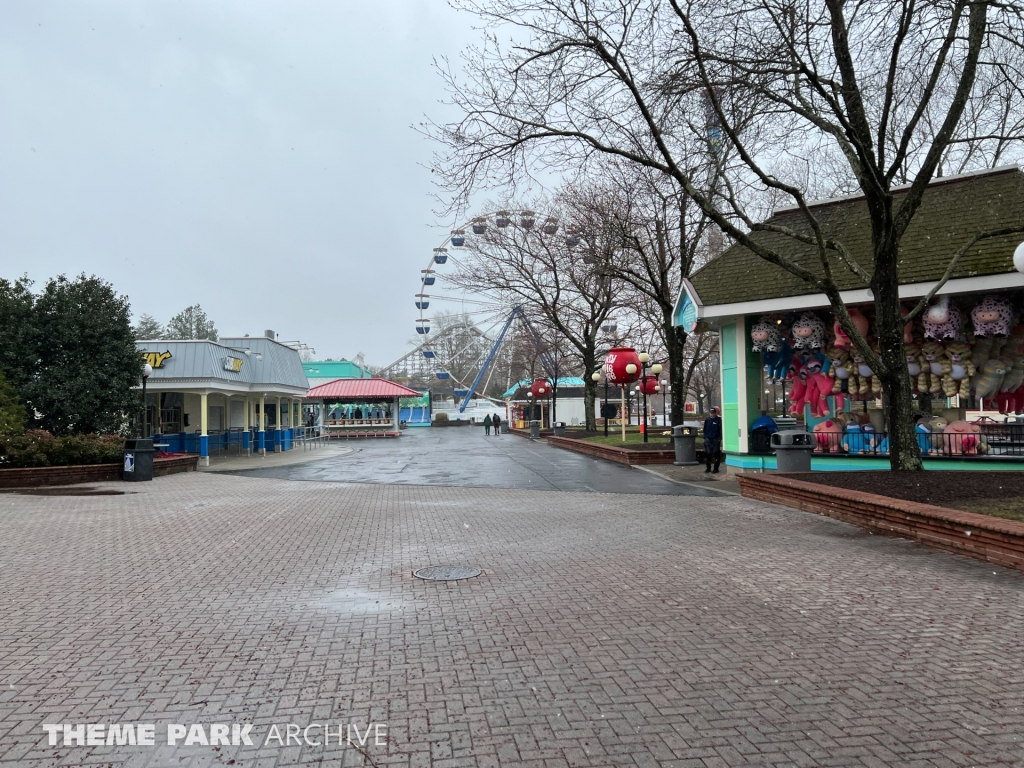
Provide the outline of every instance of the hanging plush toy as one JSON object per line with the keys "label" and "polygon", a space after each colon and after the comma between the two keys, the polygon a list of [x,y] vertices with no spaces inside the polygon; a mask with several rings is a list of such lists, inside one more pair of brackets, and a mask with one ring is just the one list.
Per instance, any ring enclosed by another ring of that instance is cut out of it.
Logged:
{"label": "hanging plush toy", "polygon": [[832,380],[827,374],[830,362],[819,352],[804,351],[793,355],[790,367],[790,377],[794,382],[790,396],[791,402],[790,412],[798,416],[803,410],[804,405],[810,405],[812,415],[819,418],[829,413],[827,398],[833,388]]}
{"label": "hanging plush toy", "polygon": [[951,302],[949,296],[944,296],[925,310],[923,321],[926,339],[935,340],[959,340],[963,323],[963,318],[959,308]]}
{"label": "hanging plush toy", "polygon": [[823,321],[815,314],[811,312],[805,312],[792,324],[791,332],[794,350],[816,350],[824,348],[826,344],[826,327]]}
{"label": "hanging plush toy", "polygon": [[975,337],[979,339],[992,336],[999,337],[1005,337],[1009,336],[1013,318],[1013,312],[1009,301],[1001,297],[993,295],[986,295],[979,304],[972,309],[971,315]]}
{"label": "hanging plush toy", "polygon": [[941,363],[943,372],[942,381],[942,392],[947,397],[952,397],[958,394],[962,399],[969,398],[971,381],[976,371],[974,366],[970,359],[971,347],[965,342],[956,341],[948,344],[944,349]]}
{"label": "hanging plush toy", "polygon": [[915,343],[905,343],[904,346],[908,372],[910,375],[912,391],[915,393],[920,393],[927,392],[930,385],[929,376],[930,372],[930,368],[926,367],[920,346]]}
{"label": "hanging plush toy", "polygon": [[[913,344],[915,340],[914,334],[913,321],[905,323],[903,335],[904,344]],[[909,310],[902,304],[900,304],[901,317],[905,317],[909,314]]]}
{"label": "hanging plush toy", "polygon": [[980,369],[988,360],[991,356],[992,345],[995,339],[990,337],[980,339],[976,339],[972,345],[972,362],[976,369]]}
{"label": "hanging plush toy", "polygon": [[935,341],[929,341],[922,345],[923,367],[927,365],[928,383],[927,393],[937,395],[942,393],[942,379],[944,372],[942,361],[944,354],[943,345]]}
{"label": "hanging plush toy", "polygon": [[[863,338],[868,332],[869,323],[867,319],[859,309],[855,308],[851,308],[847,311],[853,323]],[[853,344],[849,337],[840,325],[837,318],[833,324],[833,330],[835,337],[834,346],[843,349],[852,349]]]}
{"label": "hanging plush toy", "polygon": [[867,364],[865,358],[855,348],[852,353],[852,360],[858,376],[858,387],[857,394],[863,399],[867,399],[870,394],[877,398],[880,394],[881,390],[881,383],[879,379],[873,375],[873,371]]}
{"label": "hanging plush toy", "polygon": [[998,394],[1008,368],[1002,361],[995,359],[989,359],[975,376],[973,384],[976,396],[980,399],[990,399]]}
{"label": "hanging plush toy", "polygon": [[753,351],[761,353],[762,361],[767,377],[776,381],[781,381],[786,378],[792,353],[789,342],[779,325],[773,322],[768,318],[763,318],[751,329],[751,338],[753,342]]}
{"label": "hanging plush toy", "polygon": [[834,381],[831,391],[834,394],[849,392],[850,366],[851,361],[849,352],[845,349],[838,346],[832,346],[828,352],[828,357],[830,361],[829,375]]}
{"label": "hanging plush toy", "polygon": [[1010,337],[1002,353],[1001,359],[1009,367],[1000,386],[999,399],[999,409],[1001,413],[1008,414],[1015,413],[1016,405],[1016,398],[1014,393],[1024,384],[1024,325],[1018,324],[1011,329]]}

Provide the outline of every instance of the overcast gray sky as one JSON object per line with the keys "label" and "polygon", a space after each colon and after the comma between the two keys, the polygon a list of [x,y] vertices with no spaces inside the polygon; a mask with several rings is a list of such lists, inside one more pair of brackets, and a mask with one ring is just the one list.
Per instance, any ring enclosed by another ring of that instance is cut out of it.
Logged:
{"label": "overcast gray sky", "polygon": [[426,113],[443,117],[441,85],[430,64],[433,55],[455,55],[472,35],[472,18],[452,11],[443,0],[335,0],[331,2],[187,0],[182,2],[4,0],[0,7],[0,276],[11,279],[25,272],[38,283],[58,273],[95,273],[129,296],[135,314],[150,313],[163,322],[188,304],[201,303],[223,334],[258,334],[268,327],[313,345],[321,358],[366,354],[369,362],[384,365],[407,350],[417,314],[412,302],[420,272],[443,234],[431,213],[430,144],[409,127]]}

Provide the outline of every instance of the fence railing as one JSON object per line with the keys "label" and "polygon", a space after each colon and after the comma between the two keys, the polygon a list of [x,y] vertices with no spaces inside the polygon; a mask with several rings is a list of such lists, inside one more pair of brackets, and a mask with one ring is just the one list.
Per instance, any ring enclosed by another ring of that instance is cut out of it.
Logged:
{"label": "fence railing", "polygon": [[[994,422],[969,425],[968,431],[934,433],[918,431],[916,437],[922,455],[930,457],[1024,457],[1024,424],[1005,424]],[[889,456],[889,436],[886,432],[854,431],[843,432],[814,432],[814,454],[854,456]],[[752,454],[771,454],[770,436],[766,431],[755,430],[750,433],[749,449]]]}

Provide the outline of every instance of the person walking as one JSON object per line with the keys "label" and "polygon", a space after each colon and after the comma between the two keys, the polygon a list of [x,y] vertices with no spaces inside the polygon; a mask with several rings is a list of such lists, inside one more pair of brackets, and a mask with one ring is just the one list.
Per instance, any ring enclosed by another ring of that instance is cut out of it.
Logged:
{"label": "person walking", "polygon": [[498,414],[494,414],[492,421],[492,425],[494,429],[494,433],[496,436],[500,435],[500,431],[501,419]]}
{"label": "person walking", "polygon": [[[719,473],[719,467],[721,459],[721,443],[723,432],[720,412],[718,406],[711,406],[709,417],[705,419],[703,426],[704,447],[706,463],[705,473]],[[714,468],[712,471],[712,461],[714,461]]]}
{"label": "person walking", "polygon": [[492,420],[489,414],[484,417],[483,423],[485,431],[485,435],[489,436],[492,424]]}

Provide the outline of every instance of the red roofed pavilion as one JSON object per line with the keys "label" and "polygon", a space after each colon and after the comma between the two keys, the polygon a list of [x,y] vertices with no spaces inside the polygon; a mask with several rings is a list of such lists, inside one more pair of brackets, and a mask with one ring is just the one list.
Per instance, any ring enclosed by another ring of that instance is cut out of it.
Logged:
{"label": "red roofed pavilion", "polygon": [[340,437],[396,437],[401,435],[399,421],[401,397],[420,397],[421,393],[399,384],[383,379],[372,378],[368,379],[338,379],[311,388],[304,399],[306,403],[321,404],[320,422],[324,435]]}

